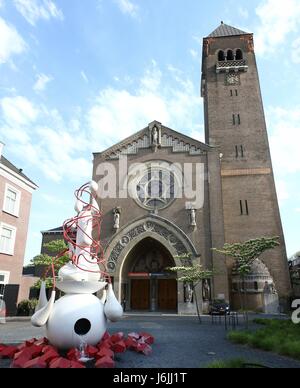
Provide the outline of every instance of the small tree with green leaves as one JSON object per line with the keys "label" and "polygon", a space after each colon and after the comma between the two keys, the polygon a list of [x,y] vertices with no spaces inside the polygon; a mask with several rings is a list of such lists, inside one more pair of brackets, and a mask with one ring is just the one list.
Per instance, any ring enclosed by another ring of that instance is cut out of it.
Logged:
{"label": "small tree with green leaves", "polygon": [[[61,253],[67,250],[67,246],[64,240],[56,240],[43,245],[44,249],[45,248],[50,252],[52,256],[45,254],[41,254],[32,259],[30,265],[37,266],[41,266],[50,267],[52,264],[54,256],[55,257]],[[42,280],[46,282],[46,288],[50,288],[54,286],[53,285],[52,272],[48,271],[34,286],[34,288],[40,289]],[[59,270],[67,263],[70,261],[69,255],[65,254],[54,261],[55,274],[58,275]]]}
{"label": "small tree with green leaves", "polygon": [[[220,254],[224,255],[233,259],[235,263],[235,269],[239,277],[242,284],[239,288],[239,292],[241,300],[242,309],[245,310],[246,316],[247,326],[248,324],[248,314],[245,301],[243,301],[242,292],[243,285],[245,280],[245,277],[250,274],[252,270],[252,266],[253,262],[257,259],[266,251],[274,248],[280,245],[279,237],[271,237],[269,238],[263,237],[243,242],[245,243],[225,244],[223,248],[219,249],[215,248],[213,250]],[[244,290],[243,295],[245,297],[246,290]]]}
{"label": "small tree with green leaves", "polygon": [[[203,266],[197,264],[193,266],[187,266],[168,268],[169,271],[177,273],[178,280],[185,283],[189,284],[193,292],[193,297],[194,295],[196,305],[198,318],[200,323],[202,323],[201,317],[198,300],[196,290],[196,288],[203,280],[212,278],[213,274],[213,271],[203,270]],[[179,256],[176,258],[182,259],[186,259],[190,260],[192,256],[190,253],[185,255]]]}

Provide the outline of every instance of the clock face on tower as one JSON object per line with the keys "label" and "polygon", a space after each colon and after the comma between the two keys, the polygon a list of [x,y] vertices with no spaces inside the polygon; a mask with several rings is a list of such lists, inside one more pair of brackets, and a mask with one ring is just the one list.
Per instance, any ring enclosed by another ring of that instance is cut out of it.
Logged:
{"label": "clock face on tower", "polygon": [[225,77],[226,83],[228,85],[239,85],[240,83],[240,78],[239,74],[233,73],[229,74],[228,73]]}

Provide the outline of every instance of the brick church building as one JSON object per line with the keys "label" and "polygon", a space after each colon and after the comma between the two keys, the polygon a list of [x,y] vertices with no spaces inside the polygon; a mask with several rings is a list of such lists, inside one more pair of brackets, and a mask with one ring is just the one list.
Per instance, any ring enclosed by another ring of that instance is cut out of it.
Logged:
{"label": "brick church building", "polygon": [[[103,172],[103,162],[117,171],[115,191],[123,194],[102,199],[100,205],[104,215],[102,237],[109,270],[113,279],[116,293],[121,301],[126,302],[127,309],[149,311],[176,311],[180,313],[188,313],[196,310],[187,285],[179,282],[166,271],[167,267],[197,263],[208,269],[215,269],[214,279],[205,281],[197,290],[203,313],[207,310],[210,300],[223,299],[231,303],[234,308],[239,308],[238,280],[232,269],[232,263],[227,259],[212,252],[212,247],[222,248],[225,242],[234,243],[264,236],[269,237],[280,236],[281,246],[264,254],[262,261],[254,262],[252,274],[248,276],[243,286],[247,291],[249,307],[254,310],[264,310],[264,294],[266,286],[281,300],[287,300],[291,292],[288,265],[275,185],[255,54],[253,35],[222,23],[219,27],[203,40],[203,51],[201,93],[204,101],[205,143],[200,142],[155,121],[135,134],[105,151],[94,154],[94,164],[93,179],[100,183],[107,173]],[[204,182],[200,188],[202,201],[200,206],[195,206],[184,197],[175,195],[175,186],[190,185],[179,166],[193,166],[192,179]],[[120,161],[126,156],[130,174],[122,178]],[[128,197],[122,191],[126,182],[133,195]]]}

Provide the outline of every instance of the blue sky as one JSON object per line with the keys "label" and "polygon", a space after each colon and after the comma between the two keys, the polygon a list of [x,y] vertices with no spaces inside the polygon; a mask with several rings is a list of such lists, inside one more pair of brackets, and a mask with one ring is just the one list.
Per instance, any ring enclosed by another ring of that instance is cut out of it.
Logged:
{"label": "blue sky", "polygon": [[243,30],[255,33],[255,43],[281,211],[289,256],[300,249],[299,228],[300,206],[300,103],[299,99],[300,81],[299,73],[300,57],[300,0],[216,0],[212,2],[188,0],[0,0],[0,140],[5,141],[4,155],[27,173],[40,187],[34,195],[26,255],[26,262],[40,252],[41,238],[40,231],[58,226],[73,214],[73,190],[90,178],[92,171],[92,152],[98,152],[142,128],[155,119],[179,131],[203,140],[203,112],[200,94],[200,71],[202,40],[219,25],[221,20]]}

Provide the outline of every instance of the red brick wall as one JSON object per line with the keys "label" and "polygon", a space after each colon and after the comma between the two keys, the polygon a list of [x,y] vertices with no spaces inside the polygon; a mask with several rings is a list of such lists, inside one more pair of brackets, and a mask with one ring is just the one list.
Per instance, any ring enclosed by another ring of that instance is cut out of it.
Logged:
{"label": "red brick wall", "polygon": [[[7,255],[0,253],[0,270],[10,272],[9,284],[21,284],[22,272],[27,238],[29,217],[30,213],[32,194],[0,175],[0,222],[3,222],[16,228],[16,238],[14,252],[14,256]],[[21,192],[21,196],[19,218],[3,212],[3,207],[6,182]]]}

